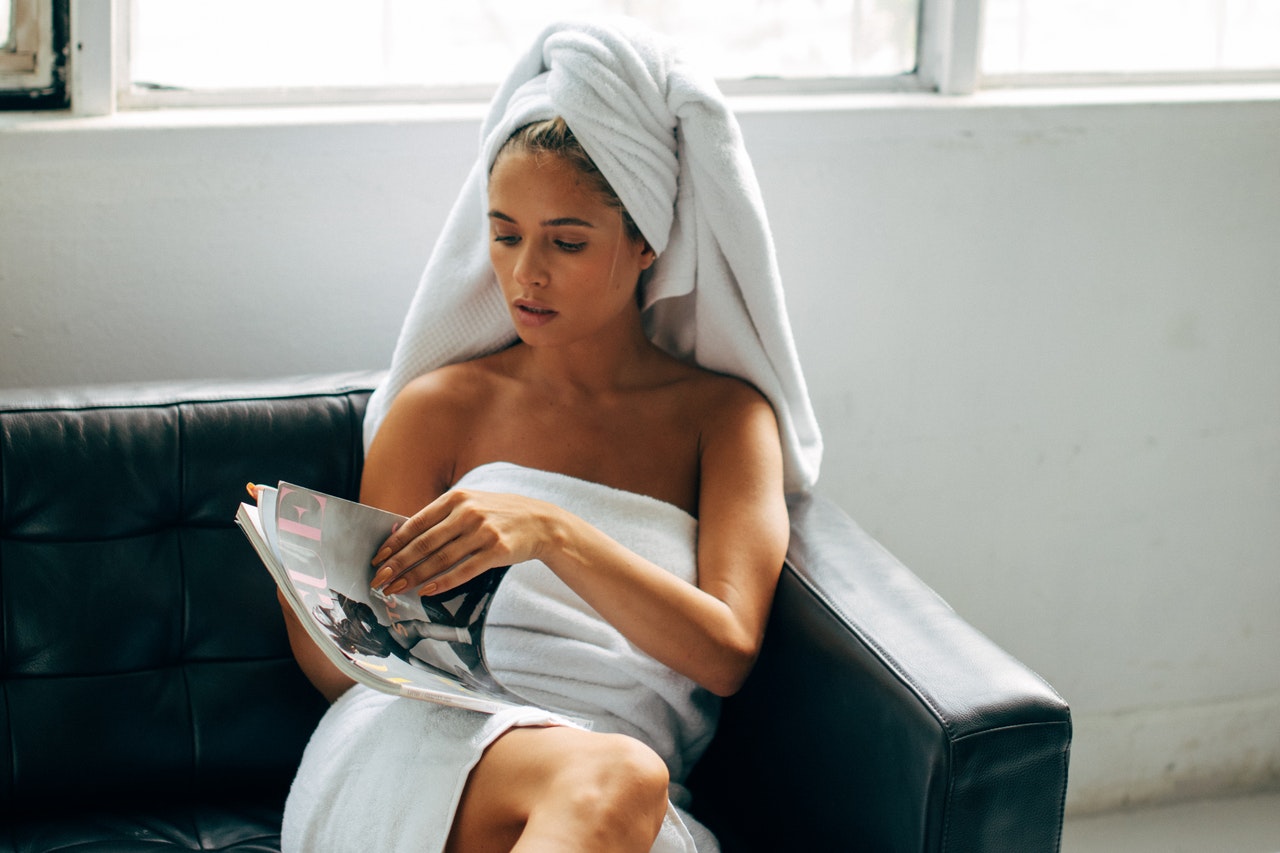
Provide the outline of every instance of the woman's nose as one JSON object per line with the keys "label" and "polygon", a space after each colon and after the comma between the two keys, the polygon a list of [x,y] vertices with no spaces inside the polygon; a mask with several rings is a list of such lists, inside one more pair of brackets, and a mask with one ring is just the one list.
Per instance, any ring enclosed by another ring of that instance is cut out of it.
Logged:
{"label": "woman's nose", "polygon": [[546,284],[547,275],[546,268],[542,254],[537,247],[526,244],[521,246],[513,269],[513,275],[517,283],[523,286],[539,287]]}

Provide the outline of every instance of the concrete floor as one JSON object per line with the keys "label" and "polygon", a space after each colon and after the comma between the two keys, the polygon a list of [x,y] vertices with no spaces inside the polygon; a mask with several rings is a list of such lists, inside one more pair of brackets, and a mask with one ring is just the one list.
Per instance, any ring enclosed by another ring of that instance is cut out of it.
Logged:
{"label": "concrete floor", "polygon": [[1222,800],[1193,802],[1098,815],[1066,818],[1061,853],[1216,853],[1280,853],[1280,791]]}

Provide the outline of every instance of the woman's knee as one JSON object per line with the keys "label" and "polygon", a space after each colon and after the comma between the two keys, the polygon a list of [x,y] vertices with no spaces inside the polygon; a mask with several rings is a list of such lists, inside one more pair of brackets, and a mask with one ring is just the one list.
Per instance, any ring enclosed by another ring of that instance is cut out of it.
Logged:
{"label": "woman's knee", "polygon": [[632,827],[650,826],[655,836],[665,814],[668,800],[669,773],[665,763],[652,749],[629,736],[608,734],[596,736],[591,748],[580,751],[562,767],[555,784],[564,792],[565,801],[587,822],[596,822],[606,831],[621,825]]}
{"label": "woman's knee", "polygon": [[531,849],[568,850],[647,851],[659,832],[667,808],[669,775],[666,765],[654,751],[631,737],[555,727],[543,729],[513,729],[492,744],[469,778],[450,836],[448,851],[466,851],[504,847],[517,837],[523,842],[537,841],[541,847],[530,844]]}

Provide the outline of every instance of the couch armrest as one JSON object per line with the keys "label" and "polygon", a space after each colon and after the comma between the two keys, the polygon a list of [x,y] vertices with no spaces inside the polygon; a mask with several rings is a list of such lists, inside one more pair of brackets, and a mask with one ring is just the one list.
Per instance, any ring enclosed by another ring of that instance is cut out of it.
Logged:
{"label": "couch armrest", "polygon": [[790,498],[792,540],[760,660],[741,693],[726,703],[720,731],[693,780],[695,810],[724,837],[726,850],[845,849],[888,851],[1055,851],[1059,847],[1071,728],[1068,705],[1040,678],[977,631],[830,501],[806,494]]}

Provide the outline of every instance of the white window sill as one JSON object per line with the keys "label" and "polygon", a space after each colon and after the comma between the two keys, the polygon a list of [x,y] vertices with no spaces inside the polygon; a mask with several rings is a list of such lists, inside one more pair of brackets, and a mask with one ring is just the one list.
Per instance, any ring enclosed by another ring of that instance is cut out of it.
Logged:
{"label": "white window sill", "polygon": [[[915,92],[729,96],[728,101],[739,115],[871,111],[939,111],[1012,108],[1034,108],[1280,102],[1280,82],[1171,85],[984,89],[970,95],[954,96]],[[223,127],[318,126],[400,123],[479,122],[485,114],[486,104],[476,102],[426,104],[376,104],[364,105],[178,108],[121,111],[105,116],[78,116],[72,111],[26,112],[0,112],[0,133],[52,132]]]}

